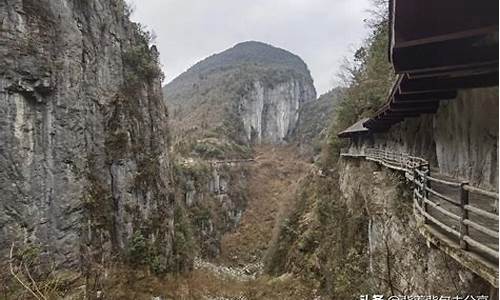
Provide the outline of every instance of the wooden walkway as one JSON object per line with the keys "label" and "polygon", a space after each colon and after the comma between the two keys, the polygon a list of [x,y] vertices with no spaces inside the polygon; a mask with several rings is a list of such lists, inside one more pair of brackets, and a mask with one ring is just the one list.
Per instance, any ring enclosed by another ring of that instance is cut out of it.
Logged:
{"label": "wooden walkway", "polygon": [[498,231],[498,193],[488,191],[471,186],[466,182],[460,182],[453,178],[432,171],[427,160],[402,153],[397,153],[371,148],[362,152],[342,151],[340,157],[363,158],[376,162],[394,170],[404,172],[406,178],[412,183],[414,190],[414,210],[420,233],[425,236],[427,240],[452,257],[460,263],[491,283],[494,287],[498,287]]}

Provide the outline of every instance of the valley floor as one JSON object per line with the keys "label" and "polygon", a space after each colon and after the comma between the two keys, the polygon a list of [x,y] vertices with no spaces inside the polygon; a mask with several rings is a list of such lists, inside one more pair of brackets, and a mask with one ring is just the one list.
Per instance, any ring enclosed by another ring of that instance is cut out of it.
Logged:
{"label": "valley floor", "polygon": [[221,255],[216,261],[195,260],[195,266],[193,271],[182,276],[160,279],[138,271],[119,279],[114,285],[114,296],[124,299],[211,299],[215,300],[232,299],[320,299],[315,297],[314,287],[300,279],[288,274],[277,277],[271,277],[263,274],[263,262],[268,245],[273,237],[273,228],[280,214],[285,212],[300,179],[312,170],[312,165],[299,156],[296,146],[270,146],[266,145],[255,148],[255,163],[250,166],[249,179],[249,196],[248,205],[236,230],[228,233],[222,238]]}

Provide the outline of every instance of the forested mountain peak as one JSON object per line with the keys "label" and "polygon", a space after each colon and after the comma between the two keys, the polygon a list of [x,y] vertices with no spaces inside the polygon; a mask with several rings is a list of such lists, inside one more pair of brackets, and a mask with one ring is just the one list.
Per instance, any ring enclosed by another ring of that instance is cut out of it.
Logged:
{"label": "forested mountain peak", "polygon": [[195,74],[204,75],[211,72],[218,71],[240,67],[244,65],[254,65],[265,66],[269,68],[289,69],[308,77],[311,77],[307,66],[300,57],[285,50],[262,42],[254,41],[245,41],[237,44],[231,48],[219,53],[214,54],[199,62],[171,82],[183,80],[187,76]]}

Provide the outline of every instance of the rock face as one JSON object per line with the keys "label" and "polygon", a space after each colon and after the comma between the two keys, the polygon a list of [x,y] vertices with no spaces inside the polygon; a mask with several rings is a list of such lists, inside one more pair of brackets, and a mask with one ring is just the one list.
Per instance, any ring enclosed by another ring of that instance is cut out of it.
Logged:
{"label": "rock face", "polygon": [[[165,87],[165,99],[172,107],[175,129],[184,133],[197,126],[198,135],[205,127],[215,128],[232,139],[246,144],[279,143],[289,138],[296,129],[301,107],[306,103],[315,99],[316,94],[310,74],[304,62],[298,57],[284,50],[257,42],[246,42],[237,45],[230,49],[203,60],[175,79]],[[227,133],[228,129],[235,132]]]}
{"label": "rock face", "polygon": [[122,256],[129,252],[133,235],[151,248],[148,253],[164,271],[179,265],[182,255],[173,256],[176,250],[175,237],[174,199],[170,196],[167,112],[162,96],[156,49],[148,47],[148,37],[138,25],[130,22],[124,1],[8,0],[0,4],[1,35],[0,40],[0,190],[0,252],[4,258],[13,242],[16,248],[36,247],[42,260],[70,269],[85,268],[93,262],[106,263],[111,256]]}
{"label": "rock face", "polygon": [[366,249],[365,255],[368,269],[372,274],[372,281],[385,289],[384,293],[421,294],[427,293],[434,294],[487,294],[489,290],[489,284],[438,249],[426,245],[425,239],[419,234],[413,212],[411,188],[405,185],[400,178],[396,177],[394,172],[370,162],[363,161],[358,164],[350,162],[341,162],[339,166],[340,173],[339,180],[339,188],[348,210],[359,213],[359,208],[364,207],[363,211],[365,223],[362,230],[367,232],[362,234]]}
{"label": "rock face", "polygon": [[308,102],[301,107],[298,123],[292,140],[296,141],[299,146],[302,153],[305,153],[315,155],[319,150],[323,141],[327,135],[328,129],[335,117],[335,113],[337,105],[342,98],[344,93],[344,89],[337,87],[322,95],[315,101]]}
{"label": "rock face", "polygon": [[452,100],[442,101],[436,114],[406,120],[384,133],[375,134],[372,139],[363,140],[362,146],[376,146],[398,152],[404,152],[426,158],[440,172],[464,180],[487,189],[498,190],[498,87],[459,91],[457,98]]}
{"label": "rock face", "polygon": [[266,88],[261,81],[257,81],[253,82],[253,89],[243,99],[241,103],[239,113],[242,117],[244,133],[246,140],[259,144],[263,142],[276,143],[282,142],[287,138],[296,130],[299,116],[300,108],[307,102],[315,98],[313,90],[307,88],[298,80],[293,79],[278,84],[272,88]]}
{"label": "rock face", "polygon": [[187,159],[182,161],[177,161],[175,165],[176,176],[174,177],[178,193],[182,193],[178,198],[183,199],[192,227],[194,236],[197,241],[197,256],[205,258],[219,257],[221,249],[221,239],[223,234],[235,228],[239,223],[242,214],[247,205],[247,165],[251,162],[209,162],[202,160]]}
{"label": "rock face", "polygon": [[411,188],[393,171],[380,167],[376,164],[365,160],[341,160],[338,165],[338,171],[330,176],[319,174],[309,175],[303,182],[295,201],[279,226],[279,233],[274,240],[266,264],[267,272],[278,275],[291,272],[302,275],[306,269],[311,282],[316,282],[326,299],[348,299],[355,295],[371,294],[375,289],[377,294],[386,295],[472,295],[487,295],[489,291],[489,284],[438,249],[428,246],[424,237],[419,233],[413,211]]}
{"label": "rock face", "polygon": [[[268,272],[278,274],[289,272],[299,273],[303,270],[311,270],[324,292],[334,299],[344,299],[356,295],[369,294],[374,290],[381,294],[488,295],[491,287],[488,282],[472,272],[443,251],[431,246],[420,232],[413,209],[412,188],[401,174],[361,158],[340,158],[335,170],[322,170],[304,180],[294,205],[279,225],[266,265]],[[351,143],[352,151],[361,150],[365,147],[377,147],[396,152],[402,152],[425,158],[431,163],[431,171],[449,175],[487,189],[498,190],[497,150],[498,146],[498,88],[459,91],[457,99],[441,102],[437,113],[406,120],[386,131],[355,139]],[[492,213],[497,209],[497,204],[491,201]]]}

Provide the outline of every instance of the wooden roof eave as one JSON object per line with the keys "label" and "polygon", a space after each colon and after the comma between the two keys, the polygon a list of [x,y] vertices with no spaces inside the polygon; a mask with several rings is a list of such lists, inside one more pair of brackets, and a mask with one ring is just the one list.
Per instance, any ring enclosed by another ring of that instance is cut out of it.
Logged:
{"label": "wooden roof eave", "polygon": [[415,73],[423,71],[434,73],[465,67],[467,69],[489,62],[498,61],[498,1],[493,1],[441,0],[389,0],[389,58],[397,74],[408,73]]}

